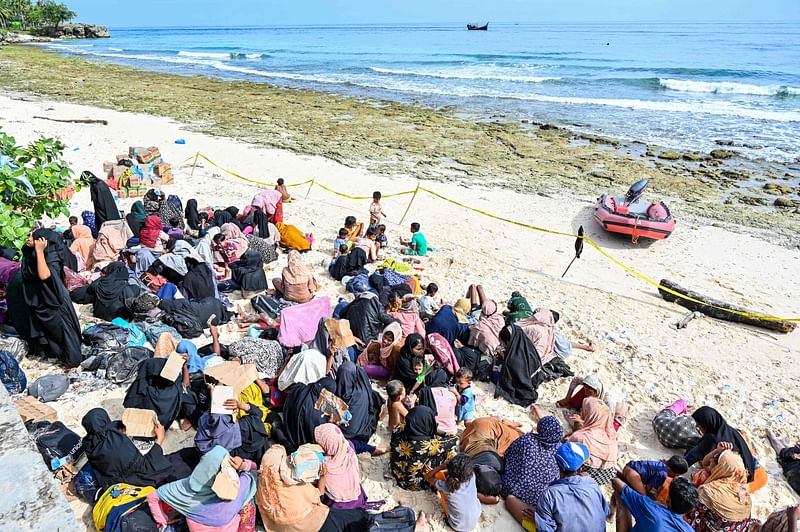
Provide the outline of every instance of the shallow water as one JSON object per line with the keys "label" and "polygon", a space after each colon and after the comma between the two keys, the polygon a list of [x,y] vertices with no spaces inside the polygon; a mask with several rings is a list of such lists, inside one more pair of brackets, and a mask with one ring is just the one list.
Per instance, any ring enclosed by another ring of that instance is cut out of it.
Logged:
{"label": "shallow water", "polygon": [[468,114],[554,122],[622,139],[634,139],[674,148],[707,151],[716,147],[714,140],[734,141],[736,151],[748,157],[788,162],[800,157],[800,24],[596,24],[564,25],[492,24],[487,32],[468,31],[462,26],[424,25],[396,26],[391,25],[225,28],[112,29],[112,39],[51,43],[49,47],[87,57],[178,74],[205,74],[231,79],[244,79],[436,106],[451,105]]}

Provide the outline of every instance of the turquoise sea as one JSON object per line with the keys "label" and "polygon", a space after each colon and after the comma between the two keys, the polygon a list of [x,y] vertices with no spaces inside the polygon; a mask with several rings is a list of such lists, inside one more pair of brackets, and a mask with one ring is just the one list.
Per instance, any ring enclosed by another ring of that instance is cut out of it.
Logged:
{"label": "turquoise sea", "polygon": [[378,25],[154,29],[112,28],[111,40],[58,42],[47,45],[68,54],[183,75],[201,74],[408,102],[435,107],[452,106],[465,115],[558,123],[582,131],[681,149],[711,150],[721,141],[733,142],[735,149],[747,157],[791,164],[800,163],[800,24],[490,24],[489,31],[469,31],[458,25]]}

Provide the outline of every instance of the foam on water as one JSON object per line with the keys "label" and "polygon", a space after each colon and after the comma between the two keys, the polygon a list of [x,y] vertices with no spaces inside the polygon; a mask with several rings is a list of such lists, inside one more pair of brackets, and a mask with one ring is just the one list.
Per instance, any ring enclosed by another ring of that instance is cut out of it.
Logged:
{"label": "foam on water", "polygon": [[725,94],[736,94],[766,96],[800,96],[800,88],[782,85],[759,85],[731,82],[712,82],[672,79],[659,79],[659,83],[662,88],[676,91],[702,93]]}
{"label": "foam on water", "polygon": [[459,71],[453,70],[430,70],[432,71],[392,69],[377,67],[369,67],[369,70],[377,73],[401,76],[406,76],[429,77],[447,79],[480,80],[491,80],[530,83],[540,83],[548,81],[556,81],[562,79],[561,77],[523,76],[496,74],[480,70],[475,70],[471,71],[464,69]]}

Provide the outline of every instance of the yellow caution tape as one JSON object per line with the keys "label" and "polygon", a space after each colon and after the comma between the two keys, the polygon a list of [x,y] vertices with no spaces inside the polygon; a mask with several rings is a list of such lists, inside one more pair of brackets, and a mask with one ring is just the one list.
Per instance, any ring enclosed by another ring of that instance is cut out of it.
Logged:
{"label": "yellow caution tape", "polygon": [[[207,157],[203,154],[199,152],[198,157],[205,159],[209,163],[232,176],[236,177],[245,181],[264,186],[273,187],[277,185],[271,183],[267,183],[246,177],[242,175],[227,169],[221,166]],[[310,179],[304,182],[287,185],[286,186],[290,187],[294,187],[304,185],[312,182],[314,179]]]}
{"label": "yellow caution tape", "polygon": [[[749,318],[770,321],[781,321],[800,322],[800,317],[785,318],[747,312],[711,305],[666,287],[629,266],[614,257],[604,250],[589,237],[545,228],[502,217],[467,205],[449,198],[429,189],[419,186],[414,190],[405,191],[389,194],[383,194],[381,198],[386,198],[414,194],[419,190],[445,201],[463,208],[503,222],[544,233],[571,238],[581,238],[587,244],[628,273],[650,284],[660,290],[668,293],[678,298],[733,314]],[[371,200],[373,196],[356,196],[343,193],[330,188],[312,179],[302,182],[285,186],[291,187],[305,185],[311,183],[312,188],[315,185],[333,194],[353,200]],[[266,183],[249,178],[220,166],[202,153],[197,153],[196,157],[201,157],[214,166],[233,176],[252,183],[267,186],[275,186],[272,184]]]}

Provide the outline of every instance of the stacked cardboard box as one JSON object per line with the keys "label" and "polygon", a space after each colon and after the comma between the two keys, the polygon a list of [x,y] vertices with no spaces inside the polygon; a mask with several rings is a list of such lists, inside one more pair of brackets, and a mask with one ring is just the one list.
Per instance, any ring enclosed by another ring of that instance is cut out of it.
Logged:
{"label": "stacked cardboard box", "polygon": [[126,198],[141,197],[151,188],[173,183],[173,176],[171,170],[171,166],[163,161],[158,147],[129,147],[128,154],[116,155],[116,162],[104,162],[104,170],[107,175],[107,181],[110,188],[117,190],[120,198]]}

